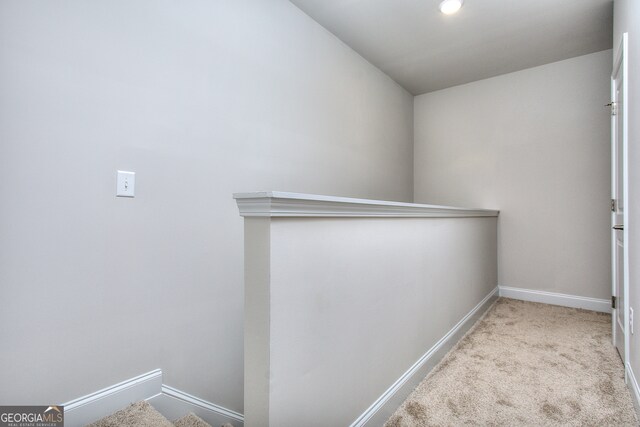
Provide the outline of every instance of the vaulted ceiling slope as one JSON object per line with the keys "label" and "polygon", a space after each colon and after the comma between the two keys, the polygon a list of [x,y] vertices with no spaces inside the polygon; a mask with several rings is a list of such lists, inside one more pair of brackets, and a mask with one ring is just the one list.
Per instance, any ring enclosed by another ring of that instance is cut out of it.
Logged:
{"label": "vaulted ceiling slope", "polygon": [[289,0],[409,91],[415,95],[611,48],[613,0],[466,0],[461,10],[455,15],[447,16],[440,13],[438,7],[441,0]]}

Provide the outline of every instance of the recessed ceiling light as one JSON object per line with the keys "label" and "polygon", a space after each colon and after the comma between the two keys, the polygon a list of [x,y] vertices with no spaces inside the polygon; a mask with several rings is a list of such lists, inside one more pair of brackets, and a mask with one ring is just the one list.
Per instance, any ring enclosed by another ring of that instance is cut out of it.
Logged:
{"label": "recessed ceiling light", "polygon": [[439,7],[441,12],[446,15],[450,15],[455,13],[459,11],[463,4],[463,0],[445,0],[440,3]]}

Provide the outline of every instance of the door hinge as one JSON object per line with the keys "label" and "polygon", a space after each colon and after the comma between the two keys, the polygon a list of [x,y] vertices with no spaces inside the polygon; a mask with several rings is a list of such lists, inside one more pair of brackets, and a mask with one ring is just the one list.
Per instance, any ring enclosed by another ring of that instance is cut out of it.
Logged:
{"label": "door hinge", "polygon": [[611,307],[612,309],[616,309],[617,307],[617,298],[616,296],[612,296],[611,301]]}
{"label": "door hinge", "polygon": [[611,199],[611,203],[610,207],[612,212],[615,212],[616,210],[616,199]]}
{"label": "door hinge", "polygon": [[614,116],[617,114],[617,103],[615,102],[611,102],[605,105],[608,106],[611,108],[611,115]]}

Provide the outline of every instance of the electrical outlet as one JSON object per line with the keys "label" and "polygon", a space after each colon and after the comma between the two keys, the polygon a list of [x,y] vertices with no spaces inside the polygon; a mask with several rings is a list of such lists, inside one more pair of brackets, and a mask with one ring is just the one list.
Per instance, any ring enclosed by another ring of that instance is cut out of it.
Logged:
{"label": "electrical outlet", "polygon": [[629,315],[630,333],[633,334],[634,334],[634,313],[633,308],[629,308]]}

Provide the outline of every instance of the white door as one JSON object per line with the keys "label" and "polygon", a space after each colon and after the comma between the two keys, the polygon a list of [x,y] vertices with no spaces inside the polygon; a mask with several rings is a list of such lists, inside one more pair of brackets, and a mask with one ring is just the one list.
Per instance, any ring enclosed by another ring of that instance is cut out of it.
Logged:
{"label": "white door", "polygon": [[626,220],[625,210],[627,185],[627,175],[626,110],[626,35],[625,33],[620,51],[620,56],[616,62],[612,78],[612,103],[611,107],[612,117],[612,270],[612,293],[615,302],[612,314],[613,328],[613,342],[624,362],[626,358],[626,315],[627,297],[626,286],[628,278],[628,253],[625,249],[625,233],[624,229]]}

